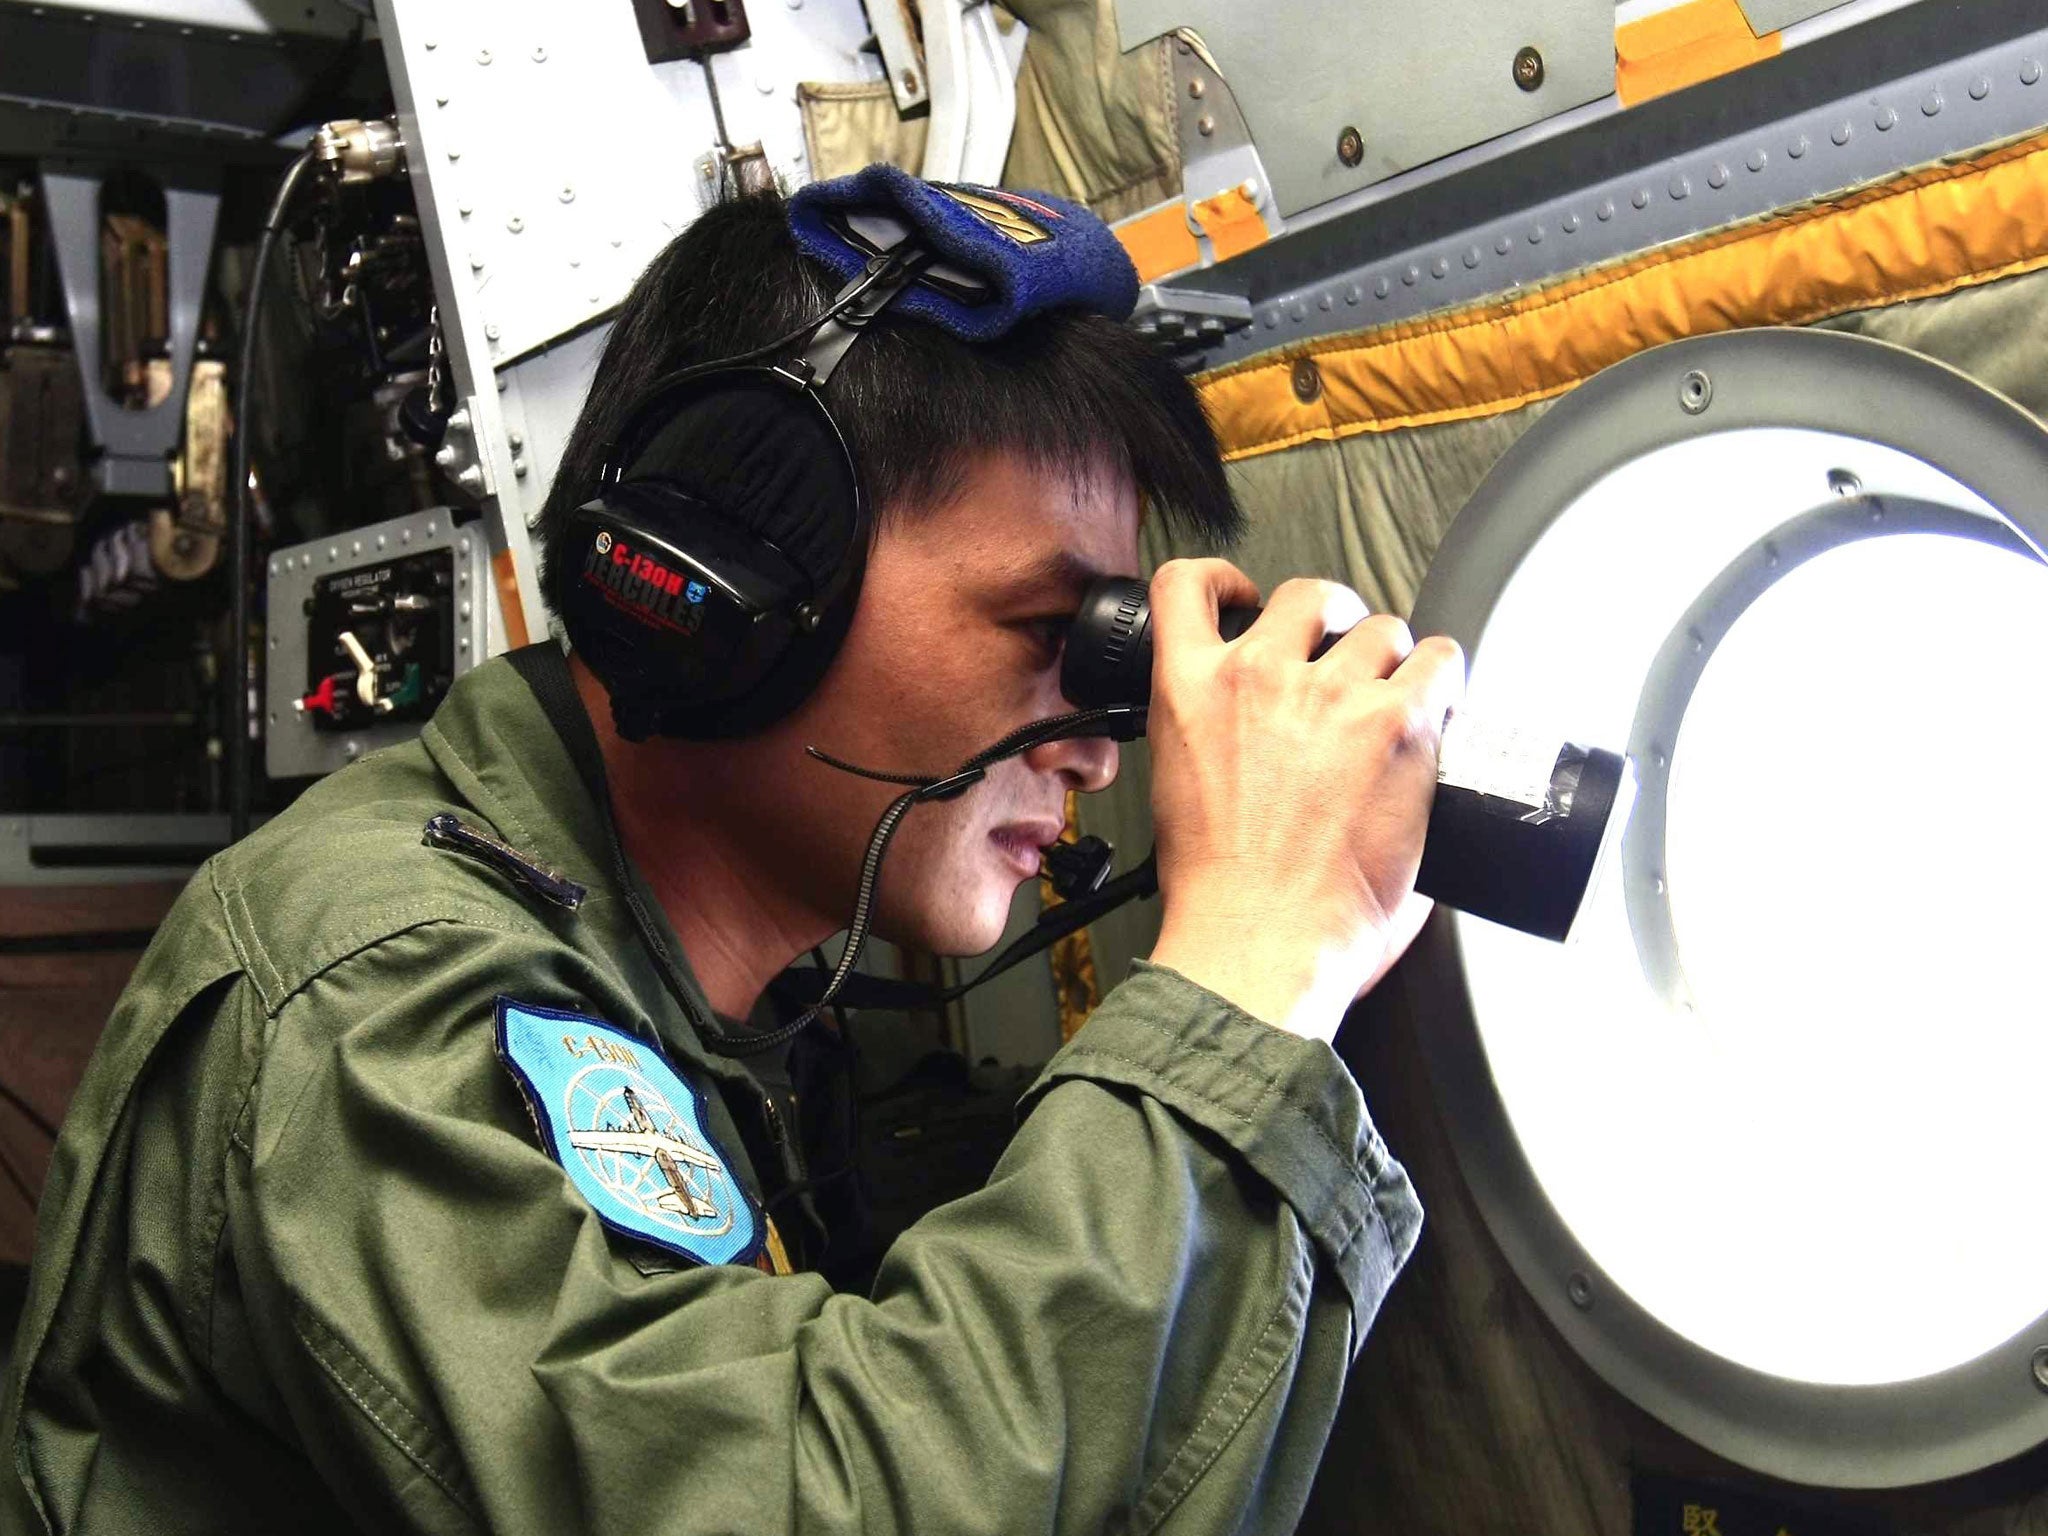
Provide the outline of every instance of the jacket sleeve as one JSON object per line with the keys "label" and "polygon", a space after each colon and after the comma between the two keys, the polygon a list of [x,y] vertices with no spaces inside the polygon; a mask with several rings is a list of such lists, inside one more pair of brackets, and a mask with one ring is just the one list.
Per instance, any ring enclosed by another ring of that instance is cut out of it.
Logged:
{"label": "jacket sleeve", "polygon": [[645,1274],[543,1150],[493,1046],[491,999],[498,992],[572,1009],[600,992],[574,955],[537,938],[440,924],[390,938],[321,975],[281,1010],[228,1167],[228,1249],[245,1325],[302,1443],[354,1517],[369,1527],[502,1532],[1292,1530],[1336,1407],[1346,1366],[1420,1224],[1408,1180],[1374,1133],[1349,1075],[1328,1048],[1271,1030],[1172,972],[1147,967],[1116,991],[1032,1091],[1019,1133],[984,1190],[932,1212],[894,1244],[868,1297],[833,1293],[819,1278],[720,1266]]}

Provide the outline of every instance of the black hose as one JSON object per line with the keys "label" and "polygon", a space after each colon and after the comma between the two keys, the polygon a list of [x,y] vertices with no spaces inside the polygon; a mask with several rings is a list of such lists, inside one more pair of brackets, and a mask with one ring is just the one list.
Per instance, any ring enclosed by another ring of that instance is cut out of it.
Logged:
{"label": "black hose", "polygon": [[228,691],[226,763],[229,786],[230,841],[240,840],[250,829],[251,815],[250,733],[254,720],[249,681],[251,547],[250,464],[253,418],[252,403],[257,333],[265,280],[275,243],[297,187],[316,160],[310,146],[297,157],[283,175],[259,239],[245,304],[238,350],[232,468],[233,501],[229,529],[230,577],[230,654],[224,669]]}

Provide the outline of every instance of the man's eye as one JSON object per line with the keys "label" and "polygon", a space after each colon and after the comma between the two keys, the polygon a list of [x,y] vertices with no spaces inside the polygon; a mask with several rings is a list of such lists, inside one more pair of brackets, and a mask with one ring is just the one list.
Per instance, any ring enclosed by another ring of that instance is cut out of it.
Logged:
{"label": "man's eye", "polygon": [[1018,627],[1029,636],[1040,653],[1048,662],[1059,655],[1071,624],[1071,615],[1059,615],[1022,621]]}

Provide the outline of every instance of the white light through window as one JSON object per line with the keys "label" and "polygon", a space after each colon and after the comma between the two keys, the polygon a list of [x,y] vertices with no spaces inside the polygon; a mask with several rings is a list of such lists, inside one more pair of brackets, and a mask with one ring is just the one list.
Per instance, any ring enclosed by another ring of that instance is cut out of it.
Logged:
{"label": "white light through window", "polygon": [[[1692,1342],[1751,1368],[1804,1381],[1849,1385],[1912,1379],[1964,1362],[2001,1343],[2048,1308],[2048,1226],[2037,1218],[2048,1183],[2036,1102],[2048,1072],[2048,1011],[2037,957],[2048,934],[2048,818],[2036,813],[2034,787],[2048,771],[2048,693],[2036,683],[2048,649],[2048,568],[1990,544],[1905,533],[1843,545],[1793,570],[1735,622],[1699,680],[1672,755],[1666,872],[1676,935],[1697,1011],[1672,1013],[1645,984],[1616,877],[1603,882],[1569,950],[1459,915],[1470,995],[1500,1094],[1544,1191],[1598,1264],[1642,1306]],[[1609,475],[1560,518],[1508,585],[1475,652],[1469,707],[1475,715],[1530,718],[1589,744],[1623,745],[1651,657],[1702,587],[1753,540],[1828,499],[1828,470],[1851,468],[1868,488],[1987,511],[1965,488],[1892,451],[1811,432],[1754,431],[1679,443]]]}

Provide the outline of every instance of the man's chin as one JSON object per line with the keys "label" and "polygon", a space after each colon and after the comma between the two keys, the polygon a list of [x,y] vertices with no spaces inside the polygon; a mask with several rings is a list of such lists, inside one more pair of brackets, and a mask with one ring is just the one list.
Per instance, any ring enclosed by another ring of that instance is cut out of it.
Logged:
{"label": "man's chin", "polygon": [[1008,903],[994,916],[985,913],[963,914],[958,911],[918,913],[911,922],[878,922],[874,935],[901,948],[947,958],[965,959],[988,954],[1001,941],[1008,924]]}

